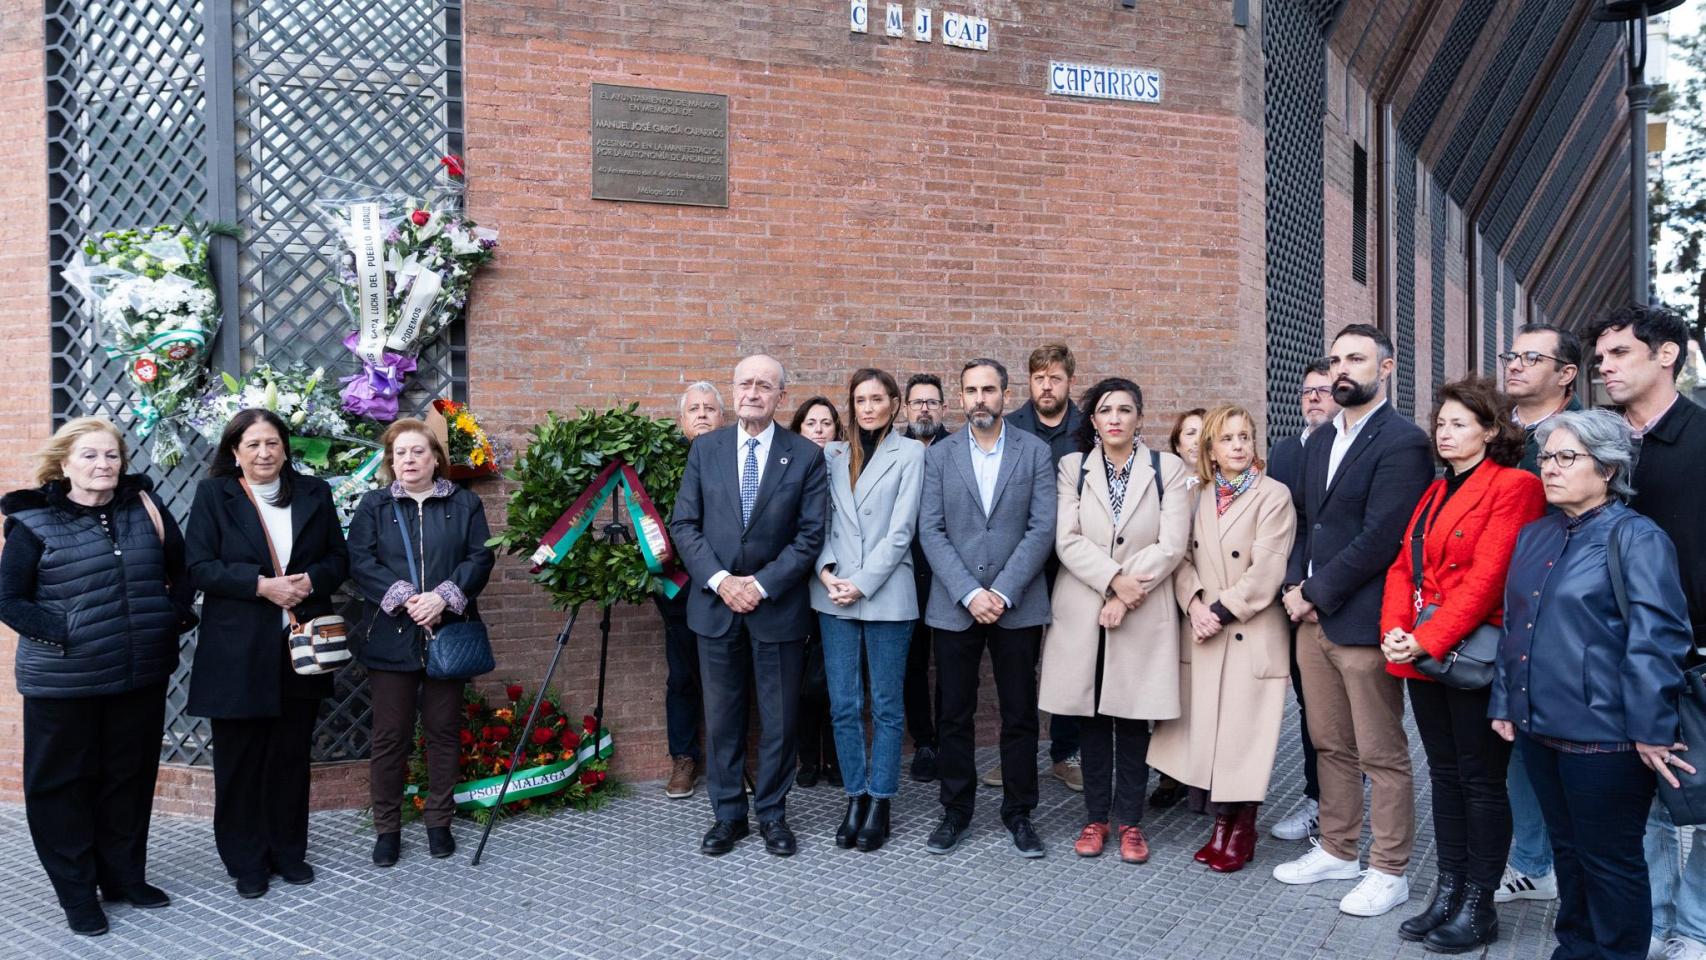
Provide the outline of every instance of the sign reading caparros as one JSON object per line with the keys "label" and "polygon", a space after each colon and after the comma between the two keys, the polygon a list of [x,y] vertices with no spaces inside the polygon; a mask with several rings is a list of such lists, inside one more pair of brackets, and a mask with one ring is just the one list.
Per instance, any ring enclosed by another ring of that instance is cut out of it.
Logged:
{"label": "sign reading caparros", "polygon": [[1157,103],[1161,100],[1163,88],[1163,76],[1160,71],[1151,69],[1090,65],[1056,61],[1049,64],[1046,92],[1052,95]]}

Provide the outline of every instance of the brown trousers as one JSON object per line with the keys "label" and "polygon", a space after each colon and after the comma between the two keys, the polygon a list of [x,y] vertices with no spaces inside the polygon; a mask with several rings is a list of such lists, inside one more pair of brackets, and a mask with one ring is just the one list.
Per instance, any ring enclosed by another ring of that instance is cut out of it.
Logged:
{"label": "brown trousers", "polygon": [[377,834],[399,831],[401,824],[401,804],[410,756],[413,750],[417,704],[426,741],[429,792],[423,812],[424,823],[430,827],[449,826],[455,812],[454,788],[459,779],[460,732],[463,726],[463,680],[429,680],[423,671],[399,672],[373,669],[368,672],[373,712],[370,771],[370,793],[373,821]]}
{"label": "brown trousers", "polygon": [[1378,646],[1342,646],[1332,643],[1318,624],[1302,623],[1297,633],[1297,656],[1306,701],[1308,731],[1319,758],[1321,846],[1338,859],[1358,860],[1363,808],[1362,775],[1367,774],[1371,785],[1370,819],[1373,836],[1368,867],[1390,875],[1402,875],[1409,861],[1415,837],[1413,781],[1408,743],[1403,724],[1405,705],[1402,682],[1385,671],[1385,660]]}

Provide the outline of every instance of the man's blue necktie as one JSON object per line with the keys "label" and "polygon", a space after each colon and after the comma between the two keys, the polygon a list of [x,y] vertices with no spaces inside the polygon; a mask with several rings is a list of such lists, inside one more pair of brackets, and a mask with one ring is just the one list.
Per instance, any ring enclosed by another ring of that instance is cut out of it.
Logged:
{"label": "man's blue necktie", "polygon": [[759,442],[759,438],[749,438],[745,441],[747,449],[741,476],[740,491],[743,526],[749,524],[751,512],[755,502],[759,484],[759,475],[756,451]]}

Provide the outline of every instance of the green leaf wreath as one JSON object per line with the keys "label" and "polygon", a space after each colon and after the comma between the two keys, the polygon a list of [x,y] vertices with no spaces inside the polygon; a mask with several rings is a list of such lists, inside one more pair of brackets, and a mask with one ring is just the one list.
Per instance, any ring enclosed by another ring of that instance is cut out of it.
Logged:
{"label": "green leaf wreath", "polygon": [[[529,445],[505,477],[520,485],[509,498],[507,529],[488,543],[512,555],[530,556],[557,520],[611,460],[620,457],[634,468],[659,512],[668,518],[684,471],[688,447],[674,421],[640,415],[637,402],[623,409],[596,411],[582,408],[573,419],[548,412],[546,421],[534,427]],[[606,542],[601,532],[610,515],[610,504],[605,505],[587,535],[581,538],[559,564],[544,566],[533,579],[550,591],[555,606],[564,609],[586,602],[603,605],[647,603],[653,594],[654,580],[636,543],[613,544]]]}

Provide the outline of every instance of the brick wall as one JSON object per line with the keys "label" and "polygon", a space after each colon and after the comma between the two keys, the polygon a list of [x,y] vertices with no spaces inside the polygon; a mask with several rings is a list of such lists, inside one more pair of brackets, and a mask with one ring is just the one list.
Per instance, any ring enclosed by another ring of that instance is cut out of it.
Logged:
{"label": "brick wall", "polygon": [[[791,398],[842,393],[845,374],[863,364],[948,375],[974,353],[1003,358],[1022,379],[1025,354],[1045,338],[1065,338],[1080,356],[1079,388],[1106,374],[1132,375],[1145,388],[1151,438],[1160,438],[1177,409],[1226,398],[1259,406],[1262,395],[1261,114],[1258,35],[1231,26],[1230,3],[1146,2],[1135,12],[1111,4],[986,2],[961,5],[992,19],[992,50],[979,53],[849,32],[840,5],[581,2],[572,21],[544,1],[471,4],[466,21],[467,148],[473,216],[503,228],[505,249],[479,291],[469,330],[471,400],[512,435],[550,410],[635,401],[663,415],[685,383],[704,377],[725,384],[739,355],[768,349],[790,366]],[[728,210],[599,202],[589,200],[588,95],[592,81],[729,95],[731,199]],[[618,770],[637,778],[663,771],[663,665],[655,613],[619,610],[612,635],[609,716],[623,745]],[[530,681],[542,670],[562,615],[548,609],[518,562],[504,561],[482,605],[497,627],[500,674]],[[1041,92],[1049,58],[1161,68],[1167,85],[1161,105],[1067,101]],[[597,633],[583,616],[562,686],[574,710],[590,707]]]}

